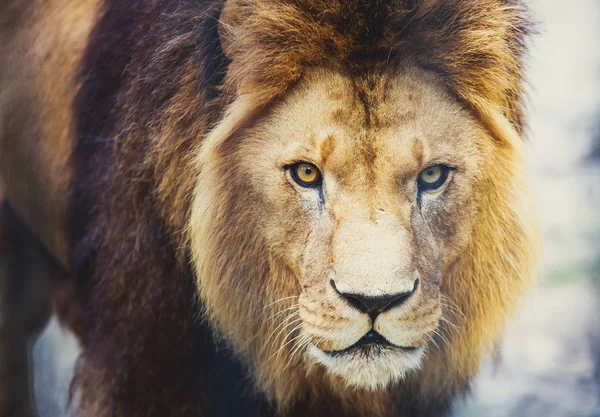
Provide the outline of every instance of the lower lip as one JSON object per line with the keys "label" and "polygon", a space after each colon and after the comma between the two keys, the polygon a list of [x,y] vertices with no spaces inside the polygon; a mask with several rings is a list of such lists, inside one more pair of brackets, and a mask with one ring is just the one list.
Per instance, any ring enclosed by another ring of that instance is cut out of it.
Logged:
{"label": "lower lip", "polygon": [[401,350],[409,352],[419,349],[416,347],[407,347],[395,345],[391,343],[381,335],[373,332],[369,332],[354,344],[342,350],[330,351],[323,351],[332,356],[340,356],[359,351],[365,351],[372,348],[383,350],[384,349]]}

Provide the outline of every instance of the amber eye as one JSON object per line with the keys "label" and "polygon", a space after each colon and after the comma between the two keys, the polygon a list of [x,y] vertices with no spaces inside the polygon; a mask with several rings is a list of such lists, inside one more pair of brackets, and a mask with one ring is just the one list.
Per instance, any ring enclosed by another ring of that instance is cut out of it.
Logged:
{"label": "amber eye", "polygon": [[308,163],[300,162],[302,163],[297,163],[289,167],[290,173],[293,179],[300,185],[304,187],[315,187],[321,184],[322,180],[321,174],[318,169],[313,165]]}
{"label": "amber eye", "polygon": [[444,165],[435,165],[425,169],[419,174],[418,179],[418,185],[420,189],[427,190],[434,190],[442,186],[446,182],[450,168]]}

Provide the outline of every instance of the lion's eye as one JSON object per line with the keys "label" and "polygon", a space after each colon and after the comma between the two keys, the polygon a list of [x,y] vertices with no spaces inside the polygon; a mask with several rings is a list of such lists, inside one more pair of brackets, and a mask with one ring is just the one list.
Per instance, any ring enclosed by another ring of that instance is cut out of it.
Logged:
{"label": "lion's eye", "polygon": [[419,174],[418,179],[418,185],[420,189],[427,190],[434,190],[440,187],[444,184],[447,179],[450,168],[444,165],[435,165],[425,169]]}
{"label": "lion's eye", "polygon": [[292,165],[290,168],[290,172],[293,179],[300,185],[304,187],[315,187],[321,184],[322,180],[321,174],[318,169],[314,165],[307,163],[302,162]]}

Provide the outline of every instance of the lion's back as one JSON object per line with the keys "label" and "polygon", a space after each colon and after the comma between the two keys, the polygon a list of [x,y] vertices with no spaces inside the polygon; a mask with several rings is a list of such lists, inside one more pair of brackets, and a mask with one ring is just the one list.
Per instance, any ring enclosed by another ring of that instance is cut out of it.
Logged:
{"label": "lion's back", "polygon": [[67,255],[66,222],[67,200],[71,175],[70,156],[73,145],[73,128],[72,105],[77,89],[76,78],[79,62],[97,13],[97,0],[53,0],[49,1],[29,0],[10,0],[0,8],[0,54],[3,58],[0,62],[0,178],[7,198],[15,210],[46,246],[62,263],[66,263]]}

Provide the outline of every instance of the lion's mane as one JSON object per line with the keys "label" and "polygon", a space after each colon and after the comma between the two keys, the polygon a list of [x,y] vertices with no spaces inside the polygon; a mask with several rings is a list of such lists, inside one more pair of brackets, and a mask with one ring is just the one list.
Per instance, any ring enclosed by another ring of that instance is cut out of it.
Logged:
{"label": "lion's mane", "polygon": [[[78,134],[74,158],[76,169],[72,209],[71,260],[77,271],[74,289],[82,314],[76,328],[85,346],[73,385],[83,415],[120,416],[272,415],[279,407],[274,398],[288,398],[287,415],[337,415],[344,400],[308,395],[317,391],[304,389],[284,395],[252,389],[253,373],[261,371],[261,363],[240,363],[216,337],[198,302],[193,269],[190,263],[188,221],[196,177],[196,157],[205,136],[218,131],[222,120],[230,119],[241,96],[245,99],[245,116],[236,121],[238,127],[295,83],[308,68],[321,66],[352,74],[393,61],[408,60],[439,74],[459,100],[474,112],[495,139],[510,144],[500,148],[478,222],[467,250],[444,277],[443,292],[453,303],[459,328],[446,331],[451,347],[431,352],[421,371],[389,395],[371,397],[353,393],[346,400],[358,410],[385,410],[388,402],[409,415],[430,415],[447,409],[452,398],[466,390],[485,350],[494,344],[517,295],[531,282],[536,258],[535,230],[530,221],[524,171],[521,167],[523,118],[522,112],[524,39],[528,31],[526,11],[509,0],[227,0],[104,0],[81,66],[81,86],[75,107]],[[229,297],[244,297],[254,311],[263,301],[247,296],[256,292],[243,286]],[[242,262],[256,262],[250,258],[225,253],[220,256]],[[222,198],[235,198],[234,189]],[[244,344],[262,343],[260,337]]]}

